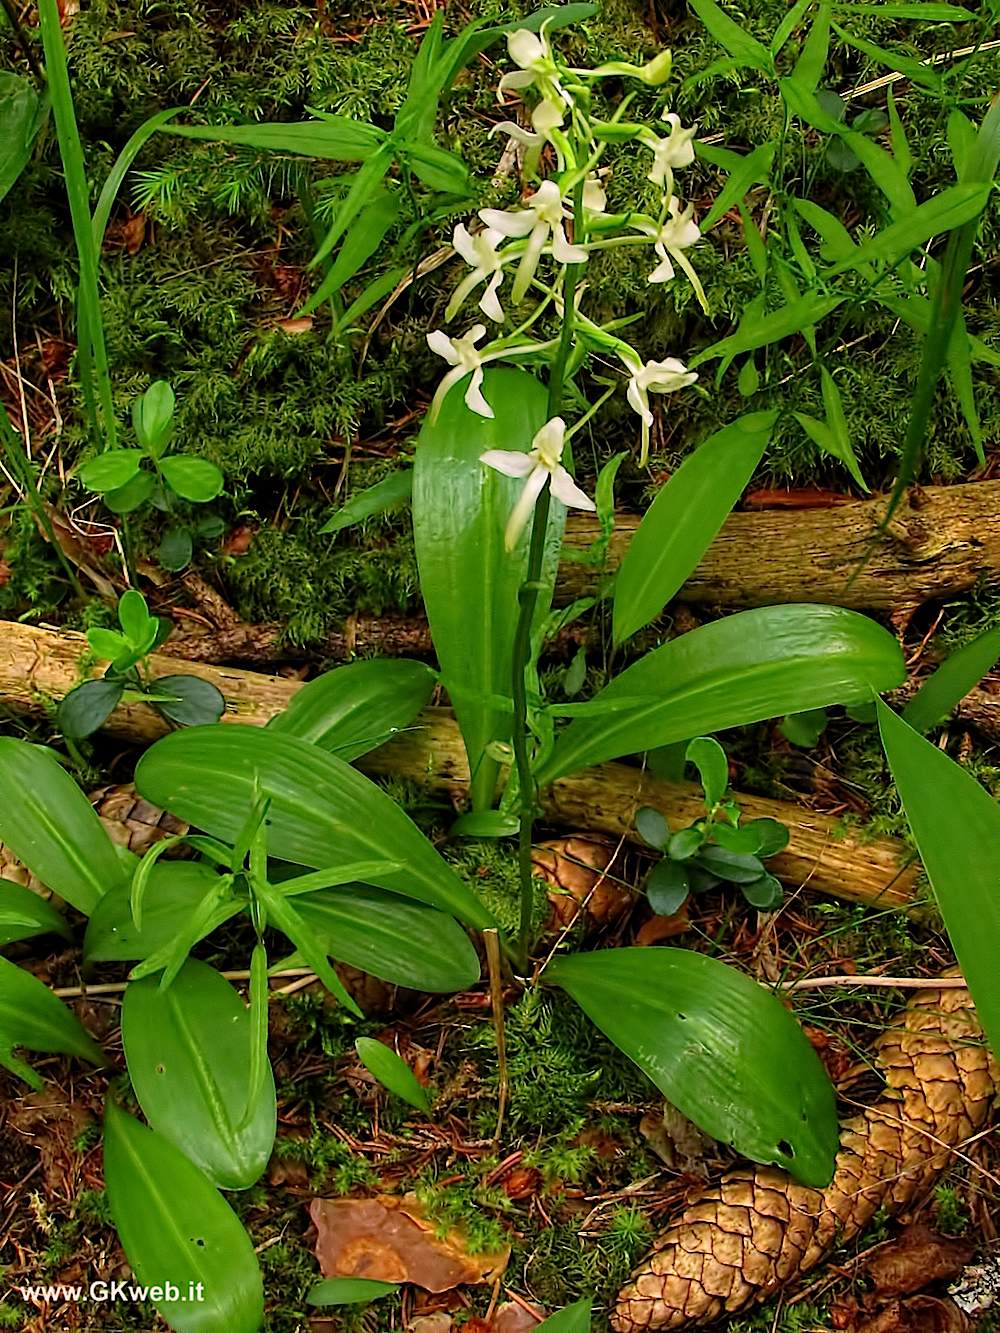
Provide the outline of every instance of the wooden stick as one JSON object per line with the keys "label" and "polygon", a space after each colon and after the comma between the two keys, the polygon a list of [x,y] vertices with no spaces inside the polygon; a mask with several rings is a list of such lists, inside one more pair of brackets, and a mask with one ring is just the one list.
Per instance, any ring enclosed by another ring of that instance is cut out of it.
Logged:
{"label": "wooden stick", "polygon": [[913,978],[872,975],[867,976],[843,974],[836,975],[804,977],[787,983],[781,988],[787,991],[798,991],[836,986],[859,986],[863,988],[893,988],[914,990],[925,989],[967,989],[967,983],[962,976]]}
{"label": "wooden stick", "polygon": [[501,952],[498,932],[495,928],[482,931],[487,958],[492,1012],[497,1042],[498,1095],[497,1116],[494,1138],[496,1144],[500,1144],[508,1096],[508,1074]]}
{"label": "wooden stick", "polygon": [[[888,838],[867,838],[844,829],[838,819],[786,802],[752,795],[735,794],[747,818],[773,817],[788,826],[792,835],[788,848],[770,863],[778,877],[793,887],[805,886],[839,898],[891,908],[912,906],[919,871],[901,842]],[[636,841],[634,814],[644,804],[661,810],[673,827],[690,823],[704,813],[699,789],[690,784],[667,784],[623,763],[610,763],[561,779],[539,795],[544,814],[551,823],[573,829],[603,832]],[[9,622],[0,622],[0,700],[27,713],[39,713],[79,682],[86,645],[82,637]],[[371,775],[408,777],[460,799],[466,794],[469,773],[461,737],[450,709],[432,708],[425,711],[414,726],[360,760],[358,766]],[[263,725],[286,707],[302,684],[278,677],[193,663],[189,671],[217,685],[228,701],[224,721]],[[166,723],[147,706],[130,704],[117,708],[104,729],[129,742],[148,743],[166,733]],[[176,672],[176,660],[155,654],[150,661],[153,675]]]}

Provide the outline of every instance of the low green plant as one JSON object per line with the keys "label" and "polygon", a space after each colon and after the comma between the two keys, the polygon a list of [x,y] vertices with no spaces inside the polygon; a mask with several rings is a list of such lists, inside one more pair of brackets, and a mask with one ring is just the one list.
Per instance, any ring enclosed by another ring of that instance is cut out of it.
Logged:
{"label": "low green plant", "polygon": [[[77,479],[88,489],[101,495],[110,512],[120,515],[131,513],[150,503],[171,517],[179,500],[197,504],[207,504],[220,495],[224,482],[221,471],[207,459],[173,452],[175,397],[169,382],[155,381],[133,404],[132,420],[139,447],[110,449],[96,455],[77,470]],[[223,529],[222,521],[212,515],[192,525],[174,520],[161,538],[158,555],[161,566],[174,572],[183,569],[191,560],[196,536],[218,536]]]}
{"label": "low green plant", "polygon": [[85,681],[69,692],[60,703],[56,714],[59,727],[69,742],[84,739],[101,727],[120,702],[150,704],[167,722],[179,726],[194,726],[217,721],[225,710],[225,698],[213,683],[197,676],[181,673],[154,677],[149,674],[148,657],[164,642],[174,628],[171,621],[151,614],[141,593],[132,588],[121,596],[117,610],[119,630],[95,626],[86,631],[87,644],[95,655],[110,662],[101,678]]}
{"label": "low green plant", "polygon": [[704,793],[706,816],[673,832],[661,812],[649,806],[636,811],[635,828],[644,842],[664,855],[653,867],[645,882],[645,893],[652,909],[659,914],[670,915],[678,911],[692,893],[699,893],[726,883],[736,884],[749,904],[761,910],[773,910],[782,902],[783,890],[779,880],[767,871],[763,861],[783,851],[789,841],[788,827],[769,817],[743,821],[738,803],[725,797],[728,784],[728,762],[723,748],[711,737],[693,739],[686,748],[685,758],[698,769]]}

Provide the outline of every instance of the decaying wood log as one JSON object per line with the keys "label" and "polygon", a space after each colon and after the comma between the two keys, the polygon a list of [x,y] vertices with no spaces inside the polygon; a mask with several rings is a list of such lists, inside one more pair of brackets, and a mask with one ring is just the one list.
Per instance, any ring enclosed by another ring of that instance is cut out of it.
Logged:
{"label": "decaying wood log", "polygon": [[[851,500],[823,508],[773,509],[733,513],[678,597],[682,602],[739,608],[780,602],[824,602],[864,610],[907,613],[928,600],[968,590],[983,575],[1000,575],[1000,480],[912,490],[890,525],[890,532],[870,545],[885,506],[885,499]],[[420,617],[352,617],[320,646],[302,651],[286,641],[282,624],[234,622],[231,612],[210,630],[175,632],[163,651],[189,661],[267,663],[323,655],[339,661],[366,650],[393,655],[431,656],[432,645],[427,622]],[[595,591],[599,579],[619,565],[639,523],[639,516],[618,512],[604,571],[580,560],[599,532],[592,516],[571,514],[567,520],[564,561],[560,568],[555,600],[562,604]],[[585,628],[570,626],[548,650],[556,654],[572,652],[586,634]]]}
{"label": "decaying wood log", "polygon": [[[1000,572],[1000,481],[982,481],[946,487],[913,488],[895,515],[886,535],[876,540],[864,568],[857,569],[886,509],[885,496],[823,508],[731,513],[705,557],[679,595],[684,601],[734,607],[798,601],[823,602],[860,609],[893,611],[971,588],[981,575]],[[566,601],[594,589],[594,571],[587,566],[569,559],[560,570],[559,593]],[[586,550],[597,534],[597,523],[588,516],[572,516],[567,524],[566,549],[570,555]],[[618,514],[608,554],[612,567],[620,561],[640,519]]]}
{"label": "decaying wood log", "polygon": [[[789,847],[771,863],[784,882],[851,900],[890,907],[911,904],[918,873],[899,841],[883,838],[867,840],[843,832],[836,819],[788,803],[750,795],[736,797],[749,818],[769,816],[786,823],[792,832]],[[628,765],[612,762],[560,780],[540,796],[544,814],[553,824],[634,838],[634,813],[642,804],[659,808],[674,826],[690,823],[704,812],[698,791],[691,784],[666,784]],[[81,661],[86,645],[83,637],[0,621],[0,701],[26,712],[40,712],[48,701],[60,698],[81,679]],[[431,708],[420,717],[419,724],[359,761],[359,767],[374,775],[400,774],[461,797],[468,784],[468,768],[460,734],[449,709]],[[226,720],[262,725],[288,705],[301,683],[247,671],[192,663],[190,672],[216,684],[227,699]],[[165,722],[146,705],[119,706],[104,729],[131,742],[148,743],[167,731]],[[151,660],[153,675],[175,672],[175,660],[155,654]]]}

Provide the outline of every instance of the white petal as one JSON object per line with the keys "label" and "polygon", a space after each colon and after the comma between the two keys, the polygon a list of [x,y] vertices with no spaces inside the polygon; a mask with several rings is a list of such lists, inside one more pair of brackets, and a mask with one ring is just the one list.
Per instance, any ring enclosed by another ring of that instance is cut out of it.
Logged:
{"label": "white petal", "polygon": [[557,262],[564,264],[576,264],[586,262],[588,258],[588,252],[584,248],[570,243],[567,239],[563,226],[561,224],[553,229],[552,242],[552,253]]}
{"label": "white petal", "polygon": [[552,476],[551,483],[552,494],[565,505],[589,511],[595,511],[596,507],[593,501],[578,487],[569,473],[565,468],[559,467]]}
{"label": "white petal", "polygon": [[491,319],[498,323],[502,323],[504,319],[504,312],[498,297],[498,290],[503,278],[503,271],[498,271],[493,277],[485,289],[479,301],[479,308]]}
{"label": "white petal", "polygon": [[527,478],[522,492],[512,510],[505,531],[505,546],[508,552],[513,551],[532,513],[537,500],[550,474],[543,468],[535,467]]}
{"label": "white petal", "polygon": [[449,320],[453,318],[467,297],[483,279],[484,275],[480,269],[467,274],[452,295],[445,312],[445,318]]}
{"label": "white petal", "polygon": [[649,406],[648,399],[637,379],[633,378],[629,383],[627,391],[627,398],[629,403],[647,425],[652,424],[653,416]]}
{"label": "white petal", "polygon": [[490,130],[490,137],[497,133],[503,132],[517,142],[528,147],[541,147],[546,142],[544,134],[532,132],[513,122],[500,122]]}
{"label": "white petal", "polygon": [[462,259],[472,267],[476,268],[479,262],[472,236],[463,223],[458,223],[454,229],[452,239],[452,246]]}
{"label": "white petal", "polygon": [[455,366],[445,374],[438,386],[431,403],[429,411],[429,419],[432,424],[436,420],[445,399],[452,386],[464,377],[466,371],[460,366]]}
{"label": "white petal", "polygon": [[486,328],[482,323],[477,323],[468,329],[464,337],[464,341],[474,345],[480,341],[487,332]]}
{"label": "white petal", "polygon": [[537,268],[541,253],[549,234],[549,226],[543,222],[539,222],[530,234],[527,246],[521,259],[512,289],[512,298],[515,303],[519,303],[528,290]]}
{"label": "white petal", "polygon": [[516,238],[528,235],[538,220],[531,209],[506,211],[491,209],[481,209],[478,215],[487,226],[500,232],[502,236]]}
{"label": "white petal", "polygon": [[483,417],[490,419],[494,418],[493,410],[485,399],[481,391],[484,375],[482,367],[477,367],[473,373],[468,387],[466,391],[464,400],[470,410]]}
{"label": "white petal", "polygon": [[430,349],[453,366],[458,366],[460,362],[460,356],[452,340],[441,330],[434,330],[426,335],[426,340]]}
{"label": "white petal", "polygon": [[489,450],[480,455],[480,461],[495,470],[507,476],[519,478],[527,477],[535,468],[535,463],[528,453],[513,451]]}
{"label": "white petal", "polygon": [[504,74],[498,84],[498,91],[502,93],[508,91],[518,91],[532,85],[534,81],[534,75],[528,70],[519,70]]}
{"label": "white petal", "polygon": [[532,451],[550,471],[554,471],[562,455],[565,443],[566,424],[563,418],[555,417],[548,420],[536,433],[532,441]]}
{"label": "white petal", "polygon": [[668,255],[663,254],[662,261],[647,277],[647,283],[651,284],[664,283],[672,280],[674,276],[674,268]]}
{"label": "white petal", "polygon": [[539,102],[531,113],[532,125],[537,132],[543,136],[548,132],[562,125],[564,117],[564,111],[561,104],[549,99],[544,99]]}
{"label": "white petal", "polygon": [[508,52],[513,61],[524,70],[536,62],[547,58],[547,44],[536,34],[526,29],[518,29],[509,34],[507,40]]}

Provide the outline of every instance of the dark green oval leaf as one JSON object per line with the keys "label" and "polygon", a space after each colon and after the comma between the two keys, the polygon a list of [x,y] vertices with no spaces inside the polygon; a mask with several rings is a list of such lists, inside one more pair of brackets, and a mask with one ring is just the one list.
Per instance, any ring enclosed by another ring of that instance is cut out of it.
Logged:
{"label": "dark green oval leaf", "polygon": [[143,796],[216,837],[233,843],[259,797],[268,798],[268,850],[273,857],[319,870],[345,862],[390,859],[406,868],[378,878],[378,885],[452,913],[473,926],[493,926],[491,914],[450,868],[402,810],[379,787],[343,761],[303,741],[266,729],[230,724],[179,731],[156,742],[141,759],[136,771],[136,783]]}
{"label": "dark green oval leaf", "polygon": [[204,503],[216,498],[223,488],[224,478],[219,468],[208,460],[188,455],[175,455],[162,459],[159,466],[169,486],[182,498],[198,503]]}
{"label": "dark green oval leaf", "polygon": [[62,734],[72,740],[80,740],[94,733],[100,728],[117,706],[125,687],[120,681],[112,679],[95,679],[83,683],[69,692],[60,703],[57,712],[57,721]]}
{"label": "dark green oval leaf", "polygon": [[245,1126],[240,1125],[247,1107],[251,1028],[248,1010],[234,988],[213,967],[188,959],[171,986],[161,991],[156,977],[129,983],[122,1006],[122,1037],[129,1074],[142,1111],[153,1128],[190,1158],[221,1189],[245,1189],[258,1180],[267,1166],[276,1130],[275,1082],[267,1064],[254,1109]]}
{"label": "dark green oval leaf", "polygon": [[143,456],[139,450],[129,449],[112,449],[101,454],[83,464],[77,471],[77,479],[87,488],[99,493],[117,490],[131,481],[139,470]]}
{"label": "dark green oval leaf", "polygon": [[783,713],[868,697],[872,692],[896,687],[906,675],[901,649],[893,636],[875,622],[847,609],[814,605],[771,606],[738,613],[703,626],[651,652],[619,674],[594,699],[595,706],[648,695],[648,704],[574,720],[558,738],[553,753],[538,775],[540,786],[592,764],[733,726],[744,725]]}
{"label": "dark green oval leaf", "polygon": [[89,914],[105,892],[125,886],[125,876],[115,848],[86,797],[49,751],[13,738],[0,738],[0,840],[32,871],[43,884],[85,914]]}
{"label": "dark green oval leaf", "polygon": [[[258,1264],[251,1241],[238,1218],[204,1174],[168,1140],[144,1126],[109,1100],[105,1108],[104,1167],[109,1205],[121,1243],[138,1283],[160,1288],[160,1298],[149,1296],[158,1311],[177,1333],[259,1333],[263,1320],[263,1288]],[[169,1282],[178,1295],[163,1290]]]}
{"label": "dark green oval leaf", "polygon": [[[158,698],[156,706],[161,713],[174,723],[187,727],[203,725],[218,721],[225,711],[225,698],[213,683],[200,677],[184,674],[157,677],[152,685]],[[168,700],[158,697],[163,695],[170,696]]]}
{"label": "dark green oval leaf", "polygon": [[322,674],[297,692],[286,709],[268,724],[270,730],[302,739],[337,754],[342,760],[351,761],[382,743],[396,731],[411,724],[431,698],[437,680],[436,673],[423,663],[402,659],[378,659],[350,664]]}
{"label": "dark green oval leaf", "polygon": [[839,1133],[833,1089],[818,1056],[794,1019],[777,998],[747,976],[706,955],[675,948],[625,948],[556,958],[545,971],[544,978],[568,991],[598,1027],[645,1072],[668,1100],[702,1129],[754,1161],[782,1166],[803,1184],[822,1189],[832,1178]]}
{"label": "dark green oval leaf", "polygon": [[655,865],[646,882],[646,893],[650,906],[654,912],[660,915],[669,916],[677,912],[690,895],[691,883],[687,867],[684,862],[666,857]]}

